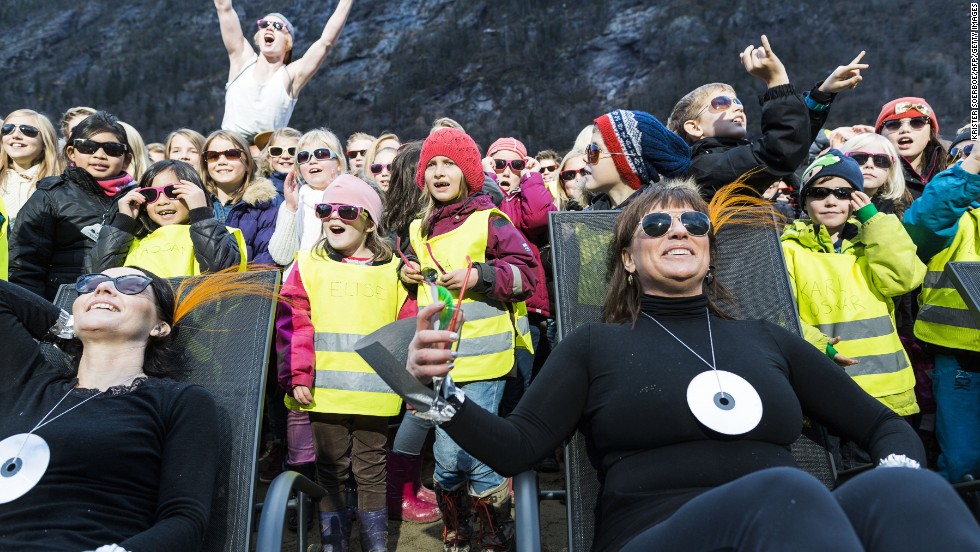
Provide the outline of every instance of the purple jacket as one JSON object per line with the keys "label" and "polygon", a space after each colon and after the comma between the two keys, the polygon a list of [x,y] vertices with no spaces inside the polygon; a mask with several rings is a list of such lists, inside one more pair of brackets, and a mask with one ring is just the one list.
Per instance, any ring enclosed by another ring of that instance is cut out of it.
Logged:
{"label": "purple jacket", "polygon": [[[487,262],[473,264],[479,273],[479,277],[472,291],[503,302],[515,302],[527,300],[538,285],[537,273],[539,265],[524,237],[515,226],[502,217],[491,217],[489,223],[486,256]],[[494,208],[493,200],[488,194],[481,192],[470,196],[462,202],[437,208],[433,215],[434,224],[432,225],[431,236],[437,236],[451,231],[462,225],[472,212]],[[418,259],[415,252],[409,247],[408,256],[414,260]]]}
{"label": "purple jacket", "polygon": [[505,196],[499,207],[510,219],[527,240],[536,261],[535,274],[537,282],[534,288],[533,295],[525,301],[529,313],[536,313],[546,318],[550,316],[550,302],[544,269],[541,261],[539,249],[549,242],[548,228],[549,212],[557,210],[550,193],[545,186],[541,174],[537,172],[530,172],[522,177],[520,185]]}
{"label": "purple jacket", "polygon": [[215,216],[227,226],[240,229],[247,246],[248,262],[276,266],[268,250],[268,246],[275,227],[279,204],[281,199],[273,184],[268,179],[260,178],[250,184],[241,200],[227,210],[214,199]]}

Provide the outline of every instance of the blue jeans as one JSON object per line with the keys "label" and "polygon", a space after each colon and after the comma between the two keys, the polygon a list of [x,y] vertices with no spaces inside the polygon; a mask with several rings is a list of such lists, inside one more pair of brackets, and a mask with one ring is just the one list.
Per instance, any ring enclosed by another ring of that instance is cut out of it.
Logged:
{"label": "blue jeans", "polygon": [[[462,485],[469,484],[468,494],[480,495],[498,487],[504,482],[504,478],[460,448],[442,429],[437,427],[434,449],[435,463],[434,480],[445,490],[455,490]],[[504,379],[470,382],[456,385],[464,392],[466,401],[471,401],[490,412],[496,412],[500,403],[504,386]]]}
{"label": "blue jeans", "polygon": [[975,477],[980,477],[980,373],[963,370],[953,355],[935,355],[935,366],[933,374],[933,391],[936,403],[936,434],[941,450],[938,461],[939,473],[949,481],[955,483],[961,481],[964,475],[971,474]]}

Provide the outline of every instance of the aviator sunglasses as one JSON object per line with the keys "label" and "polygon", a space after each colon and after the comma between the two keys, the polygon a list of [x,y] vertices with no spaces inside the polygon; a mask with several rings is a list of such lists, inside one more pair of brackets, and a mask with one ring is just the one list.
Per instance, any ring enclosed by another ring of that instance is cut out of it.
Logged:
{"label": "aviator sunglasses", "polygon": [[154,203],[163,195],[170,199],[177,199],[178,197],[175,186],[175,184],[168,184],[168,185],[156,187],[148,187],[137,190],[140,194],[146,198],[148,204]]}
{"label": "aviator sunglasses", "polygon": [[526,166],[526,161],[522,159],[512,160],[494,159],[494,170],[498,173],[503,173],[509,165],[513,173],[517,173],[523,170]]}
{"label": "aviator sunglasses", "polygon": [[282,156],[284,152],[291,156],[295,156],[296,152],[296,146],[284,148],[278,146],[274,146],[269,148],[269,154],[274,157],[278,157]]}
{"label": "aviator sunglasses", "polygon": [[912,130],[920,130],[930,124],[930,117],[921,116],[919,117],[915,117],[890,120],[883,123],[881,128],[890,132],[899,131],[903,124],[903,121],[908,121],[909,125]]}
{"label": "aviator sunglasses", "polygon": [[863,151],[852,151],[845,154],[855,160],[860,166],[864,166],[867,162],[869,158],[873,160],[874,165],[879,168],[886,169],[890,168],[892,164],[892,159],[888,154],[861,152]]}
{"label": "aviator sunglasses", "polygon": [[288,34],[288,29],[282,22],[269,20],[265,19],[261,19],[257,21],[257,25],[259,29],[265,29],[271,26],[274,29],[278,31],[282,31]]}
{"label": "aviator sunglasses", "polygon": [[205,159],[209,162],[215,162],[219,160],[221,156],[223,156],[230,161],[241,159],[244,153],[241,149],[230,149],[222,151],[208,150],[204,152]]}
{"label": "aviator sunglasses", "polygon": [[311,151],[300,151],[296,157],[298,163],[302,165],[308,163],[313,158],[320,160],[329,160],[338,158],[337,154],[328,148],[318,148]]}
{"label": "aviator sunglasses", "polygon": [[619,155],[617,156],[640,157],[639,155],[623,153],[609,152],[603,152],[597,144],[593,143],[585,147],[585,156],[587,164],[593,165],[597,164],[602,153],[610,156]]}
{"label": "aviator sunglasses", "polygon": [[705,111],[709,109],[715,113],[721,113],[730,109],[733,104],[741,106],[742,102],[736,97],[731,97],[722,95],[712,98],[708,105],[701,109],[695,117],[695,119],[701,115]]}
{"label": "aviator sunglasses", "polygon": [[326,220],[330,218],[331,214],[335,211],[341,220],[349,222],[355,222],[361,215],[366,213],[363,208],[358,206],[337,204],[322,203],[315,206],[315,210],[316,216],[322,220]]}
{"label": "aviator sunglasses", "polygon": [[[654,238],[666,235],[672,226],[674,215],[664,212],[654,212],[646,215],[641,219],[640,224],[645,233],[649,236]],[[711,225],[710,219],[707,214],[697,211],[685,211],[679,215],[679,220],[689,234],[693,236],[704,236],[709,232]]]}
{"label": "aviator sunglasses", "polygon": [[4,136],[12,134],[15,129],[19,128],[22,134],[27,137],[33,138],[39,136],[39,129],[33,126],[24,124],[17,125],[10,123],[1,125],[0,132]]}
{"label": "aviator sunglasses", "polygon": [[128,150],[128,145],[117,142],[97,142],[93,140],[85,139],[75,139],[72,144],[74,149],[78,152],[85,155],[90,155],[95,154],[100,148],[107,156],[114,157],[122,157]]}
{"label": "aviator sunglasses", "polygon": [[850,200],[852,195],[855,190],[852,187],[840,188],[811,187],[806,190],[805,196],[818,200],[822,200],[833,194],[835,198],[842,200]]}
{"label": "aviator sunglasses", "polygon": [[114,278],[105,274],[97,273],[92,273],[79,276],[76,281],[75,288],[79,294],[85,294],[93,292],[103,283],[111,281],[118,292],[129,295],[137,295],[147,288],[152,282],[151,278],[143,275],[130,274],[119,276]]}
{"label": "aviator sunglasses", "polygon": [[580,175],[583,177],[593,174],[583,167],[583,168],[576,170],[566,170],[559,173],[559,178],[563,181],[568,182],[576,179]]}

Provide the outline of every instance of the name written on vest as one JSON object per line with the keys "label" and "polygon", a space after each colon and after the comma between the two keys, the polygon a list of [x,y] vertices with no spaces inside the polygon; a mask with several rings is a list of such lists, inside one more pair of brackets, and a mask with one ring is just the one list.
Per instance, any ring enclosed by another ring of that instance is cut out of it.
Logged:
{"label": "name written on vest", "polygon": [[831,314],[835,312],[854,313],[862,311],[864,306],[859,295],[848,291],[841,279],[828,278],[822,281],[804,282],[798,288],[800,296],[801,311],[804,307],[812,316]]}
{"label": "name written on vest", "polygon": [[353,281],[331,281],[329,284],[329,295],[332,297],[355,297],[384,299],[386,296],[383,286]]}

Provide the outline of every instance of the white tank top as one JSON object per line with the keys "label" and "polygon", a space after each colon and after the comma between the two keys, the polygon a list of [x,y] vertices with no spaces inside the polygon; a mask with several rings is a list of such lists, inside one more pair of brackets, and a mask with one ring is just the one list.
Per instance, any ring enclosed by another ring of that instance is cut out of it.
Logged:
{"label": "white tank top", "polygon": [[256,55],[236,77],[226,85],[225,110],[221,128],[250,136],[262,131],[279,129],[287,126],[297,99],[290,97],[284,83],[288,77],[284,77],[287,68],[283,65],[264,83],[256,83],[254,77],[254,71],[258,56]]}

